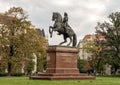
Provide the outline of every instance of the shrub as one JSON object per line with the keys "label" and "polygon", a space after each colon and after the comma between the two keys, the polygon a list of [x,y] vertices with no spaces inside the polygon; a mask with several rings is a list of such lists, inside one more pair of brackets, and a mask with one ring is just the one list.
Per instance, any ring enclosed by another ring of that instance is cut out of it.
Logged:
{"label": "shrub", "polygon": [[77,61],[77,66],[79,70],[80,73],[86,73],[87,71],[85,68],[85,66],[87,62],[88,61],[83,60],[82,61],[79,57]]}
{"label": "shrub", "polygon": [[5,76],[7,76],[9,74],[5,72],[0,72],[0,77]]}
{"label": "shrub", "polygon": [[11,73],[11,76],[23,76],[25,74],[23,73],[17,72],[19,73]]}
{"label": "shrub", "polygon": [[31,74],[34,68],[34,61],[30,60],[32,61],[29,61],[26,67],[27,73],[29,76]]}

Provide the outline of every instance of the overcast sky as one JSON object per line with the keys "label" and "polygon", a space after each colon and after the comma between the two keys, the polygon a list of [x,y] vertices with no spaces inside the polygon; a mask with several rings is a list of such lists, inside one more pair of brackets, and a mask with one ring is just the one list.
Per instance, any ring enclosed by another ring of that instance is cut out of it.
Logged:
{"label": "overcast sky", "polygon": [[59,12],[63,17],[63,13],[66,12],[68,13],[69,21],[68,20],[69,25],[70,25],[77,35],[78,41],[84,37],[84,35],[88,34],[92,34],[95,33],[95,27],[97,23],[98,22],[102,22],[106,20],[108,15],[112,12],[120,11],[120,0],[0,0],[0,12],[2,12],[6,11],[11,7],[15,6],[17,7],[21,7],[26,11],[29,16],[29,20],[33,22],[31,23],[38,28],[42,29],[44,28],[46,35],[49,41],[49,44],[53,45],[57,45],[58,44],[62,41],[63,41],[62,36],[58,36],[55,32],[53,35],[53,36],[52,40],[49,36],[49,31],[48,33],[49,26],[52,26],[54,22],[53,23],[51,19],[52,17],[52,12]]}

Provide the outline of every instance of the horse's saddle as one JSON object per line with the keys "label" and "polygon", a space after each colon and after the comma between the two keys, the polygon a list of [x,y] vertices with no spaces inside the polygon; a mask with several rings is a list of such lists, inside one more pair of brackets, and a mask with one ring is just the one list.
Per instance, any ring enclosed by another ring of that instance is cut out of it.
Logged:
{"label": "horse's saddle", "polygon": [[69,25],[65,27],[63,28],[65,28],[65,32],[68,34],[74,34],[74,33],[71,27]]}

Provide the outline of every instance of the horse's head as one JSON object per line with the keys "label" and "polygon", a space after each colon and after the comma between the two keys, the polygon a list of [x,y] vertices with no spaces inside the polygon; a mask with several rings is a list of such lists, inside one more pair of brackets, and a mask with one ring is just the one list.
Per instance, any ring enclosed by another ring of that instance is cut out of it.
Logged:
{"label": "horse's head", "polygon": [[53,12],[52,21],[56,21],[54,20],[57,19],[58,15],[56,12]]}
{"label": "horse's head", "polygon": [[53,12],[52,21],[55,21],[56,19],[60,21],[62,21],[62,16],[57,12]]}

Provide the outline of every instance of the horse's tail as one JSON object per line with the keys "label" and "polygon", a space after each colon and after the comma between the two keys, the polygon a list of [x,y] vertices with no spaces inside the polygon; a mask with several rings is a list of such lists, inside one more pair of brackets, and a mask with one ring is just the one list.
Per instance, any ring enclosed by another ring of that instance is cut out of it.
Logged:
{"label": "horse's tail", "polygon": [[73,35],[73,47],[75,47],[77,43],[77,38],[75,32]]}

